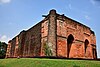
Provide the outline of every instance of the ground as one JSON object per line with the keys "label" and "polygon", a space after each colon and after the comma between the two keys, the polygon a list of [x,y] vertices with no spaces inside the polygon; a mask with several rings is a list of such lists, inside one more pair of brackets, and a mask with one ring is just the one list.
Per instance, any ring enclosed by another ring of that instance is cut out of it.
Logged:
{"label": "ground", "polygon": [[40,58],[42,59],[38,58],[24,58],[16,59],[18,58],[14,58],[12,59],[0,59],[0,67],[100,67],[100,61],[88,60],[75,60],[61,59],[50,59]]}

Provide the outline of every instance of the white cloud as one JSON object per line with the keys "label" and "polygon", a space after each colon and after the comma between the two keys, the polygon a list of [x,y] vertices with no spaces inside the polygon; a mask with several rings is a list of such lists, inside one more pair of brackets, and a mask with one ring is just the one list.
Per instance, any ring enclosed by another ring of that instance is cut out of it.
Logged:
{"label": "white cloud", "polygon": [[14,23],[10,22],[7,24],[11,25]]}
{"label": "white cloud", "polygon": [[85,15],[85,18],[88,20],[90,20],[90,17],[87,15]]}
{"label": "white cloud", "polygon": [[7,42],[11,39],[5,35],[1,35],[0,37],[0,41],[3,42],[9,43]]}
{"label": "white cloud", "polygon": [[10,3],[12,1],[10,0],[0,0],[0,4]]}
{"label": "white cloud", "polygon": [[98,48],[97,51],[97,57],[100,58],[100,50]]}
{"label": "white cloud", "polygon": [[70,4],[68,5],[69,9],[72,9],[72,5]]}

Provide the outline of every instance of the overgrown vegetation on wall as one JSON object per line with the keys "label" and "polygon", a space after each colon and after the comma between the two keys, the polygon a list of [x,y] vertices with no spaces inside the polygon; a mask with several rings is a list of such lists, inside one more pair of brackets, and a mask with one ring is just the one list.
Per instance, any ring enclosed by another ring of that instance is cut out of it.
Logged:
{"label": "overgrown vegetation on wall", "polygon": [[52,56],[52,52],[48,44],[46,43],[44,43],[44,52],[46,56]]}

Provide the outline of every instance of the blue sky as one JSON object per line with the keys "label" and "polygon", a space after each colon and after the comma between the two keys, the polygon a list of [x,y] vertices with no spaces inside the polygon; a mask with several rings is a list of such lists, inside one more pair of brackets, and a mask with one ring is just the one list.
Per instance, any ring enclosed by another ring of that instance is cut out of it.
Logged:
{"label": "blue sky", "polygon": [[58,13],[63,14],[64,14],[69,17],[84,24],[88,26],[94,31],[95,31],[97,42],[97,47],[98,57],[100,57],[100,28],[100,0],[52,0],[54,1],[50,0],[0,0],[0,41],[4,41],[6,42],[11,39],[20,32],[20,31],[29,29],[31,27],[43,19],[42,15],[47,15],[49,11],[49,10],[54,9],[56,9]]}

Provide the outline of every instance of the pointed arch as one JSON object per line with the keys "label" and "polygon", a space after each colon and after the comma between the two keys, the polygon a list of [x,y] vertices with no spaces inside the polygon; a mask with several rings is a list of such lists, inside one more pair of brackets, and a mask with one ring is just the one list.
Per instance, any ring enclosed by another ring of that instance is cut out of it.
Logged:
{"label": "pointed arch", "polygon": [[74,40],[74,38],[72,34],[70,34],[67,39],[67,55],[68,59],[69,57],[71,46]]}
{"label": "pointed arch", "polygon": [[85,49],[85,55],[86,53],[86,52],[89,42],[86,38],[84,43]]}

